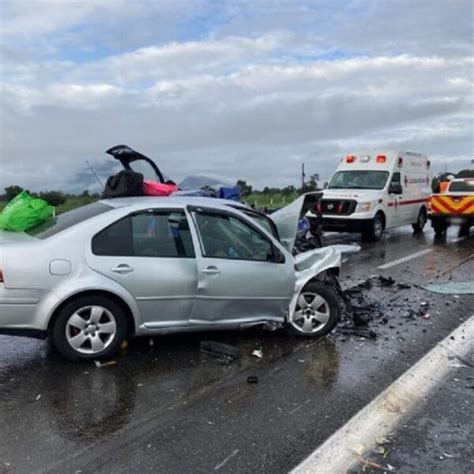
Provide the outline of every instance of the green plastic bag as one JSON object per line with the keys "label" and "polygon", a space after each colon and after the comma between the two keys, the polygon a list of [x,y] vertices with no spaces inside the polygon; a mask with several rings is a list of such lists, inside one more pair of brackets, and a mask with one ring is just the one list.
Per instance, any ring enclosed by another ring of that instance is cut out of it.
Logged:
{"label": "green plastic bag", "polygon": [[23,191],[8,203],[0,214],[0,229],[19,232],[28,230],[35,226],[48,220],[54,216],[54,207],[50,205],[44,200],[31,197],[26,191]]}

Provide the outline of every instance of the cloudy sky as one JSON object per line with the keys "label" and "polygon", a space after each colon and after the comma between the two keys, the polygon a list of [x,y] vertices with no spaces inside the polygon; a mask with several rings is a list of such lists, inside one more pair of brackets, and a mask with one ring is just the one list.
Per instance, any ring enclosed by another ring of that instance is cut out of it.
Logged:
{"label": "cloudy sky", "polygon": [[110,172],[113,162],[103,150],[122,142],[154,158],[166,173],[178,181],[189,174],[210,173],[245,179],[255,186],[298,184],[300,163],[304,161],[307,172],[329,176],[343,154],[359,148],[392,148],[424,152],[433,157],[437,167],[466,168],[474,154],[473,47],[474,3],[470,0],[297,0],[0,0],[0,101],[0,188],[13,183],[32,189],[97,190],[97,185],[86,167],[86,159],[104,175]]}

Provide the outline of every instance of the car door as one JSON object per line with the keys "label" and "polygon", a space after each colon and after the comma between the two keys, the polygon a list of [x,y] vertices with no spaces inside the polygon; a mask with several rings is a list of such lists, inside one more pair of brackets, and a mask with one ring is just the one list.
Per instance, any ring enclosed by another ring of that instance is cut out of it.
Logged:
{"label": "car door", "polygon": [[188,219],[183,209],[150,209],[131,214],[115,222],[96,234],[92,240],[91,251],[88,260],[89,267],[124,286],[136,300],[144,323],[149,328],[171,327],[187,325],[196,294],[197,286],[197,268],[194,249]]}
{"label": "car door", "polygon": [[266,320],[283,321],[294,289],[295,277],[292,257],[276,245],[272,238],[260,230],[248,217],[229,211],[188,207],[192,214],[199,245],[197,251],[198,287],[195,305],[192,313],[191,324],[214,325],[240,324]]}

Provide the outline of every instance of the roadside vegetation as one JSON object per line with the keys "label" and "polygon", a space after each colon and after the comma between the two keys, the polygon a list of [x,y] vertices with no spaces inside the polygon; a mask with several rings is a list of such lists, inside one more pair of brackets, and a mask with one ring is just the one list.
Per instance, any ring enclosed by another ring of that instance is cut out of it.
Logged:
{"label": "roadside vegetation", "polygon": [[[315,174],[310,177],[303,189],[292,186],[288,186],[284,188],[272,188],[266,187],[262,190],[255,190],[246,181],[238,180],[235,184],[240,187],[242,194],[242,199],[249,204],[261,209],[265,208],[270,209],[279,208],[284,206],[291,202],[304,192],[315,190],[318,188],[319,175]],[[90,194],[87,190],[79,195],[68,194],[60,191],[53,191],[31,192],[27,190],[33,197],[37,197],[43,199],[56,208],[56,214],[60,214],[95,201],[101,198],[99,194]],[[6,206],[5,205],[25,189],[17,185],[13,185],[5,188],[4,194],[0,196],[0,211]]]}
{"label": "roadside vegetation", "polygon": [[[313,174],[305,184],[303,188],[297,188],[292,185],[281,188],[276,188],[266,187],[261,190],[256,190],[244,180],[238,180],[235,185],[240,187],[242,194],[242,199],[251,205],[258,209],[274,209],[283,207],[293,201],[303,193],[319,189],[319,184],[320,178],[318,174]],[[60,191],[52,191],[32,192],[31,195],[43,199],[56,208],[56,215],[90,203],[100,199],[100,194],[91,194],[86,190],[79,195],[68,194]],[[0,213],[6,205],[6,204],[23,190],[20,186],[15,185],[6,187],[4,194],[0,194]],[[433,177],[432,187],[449,175],[454,173],[443,172]],[[469,169],[465,171],[470,173]]]}

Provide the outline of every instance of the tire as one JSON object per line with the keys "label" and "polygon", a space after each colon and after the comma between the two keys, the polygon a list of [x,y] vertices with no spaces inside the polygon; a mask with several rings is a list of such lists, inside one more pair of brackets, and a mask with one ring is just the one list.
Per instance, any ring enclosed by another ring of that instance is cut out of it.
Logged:
{"label": "tire", "polygon": [[125,312],[117,302],[106,296],[96,295],[98,296],[79,296],[66,304],[59,312],[54,322],[52,333],[53,343],[62,356],[71,361],[105,359],[109,358],[117,353],[123,340],[125,339],[127,331],[127,325]]}
{"label": "tire", "polygon": [[412,226],[414,233],[419,233],[423,232],[423,230],[427,222],[427,212],[425,207],[422,207],[419,212],[417,222],[413,224],[412,225]]}
{"label": "tire", "polygon": [[332,287],[325,283],[318,281],[311,281],[302,289],[298,297],[298,301],[294,311],[290,316],[286,326],[287,331],[293,335],[305,337],[319,337],[327,334],[332,331],[340,320],[340,308],[336,293]]}
{"label": "tire", "polygon": [[469,236],[470,234],[470,230],[471,224],[469,223],[465,224],[462,224],[459,231],[459,235],[462,236]]}
{"label": "tire", "polygon": [[444,235],[445,234],[447,229],[447,225],[443,222],[435,221],[437,222],[432,222],[432,226],[434,230],[435,234],[435,235],[439,237]]}
{"label": "tire", "polygon": [[370,224],[368,229],[363,234],[364,239],[375,242],[380,240],[383,234],[385,227],[385,220],[383,214],[380,212],[378,212]]}

